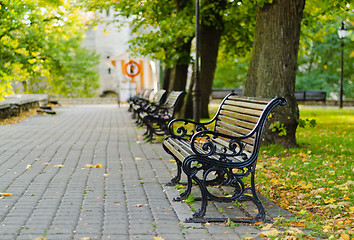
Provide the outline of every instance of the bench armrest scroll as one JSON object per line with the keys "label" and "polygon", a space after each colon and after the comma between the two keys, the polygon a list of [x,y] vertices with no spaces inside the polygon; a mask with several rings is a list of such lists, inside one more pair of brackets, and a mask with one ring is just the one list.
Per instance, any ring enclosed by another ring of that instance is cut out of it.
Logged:
{"label": "bench armrest scroll", "polygon": [[211,123],[212,122],[201,123],[185,119],[173,119],[173,120],[169,122],[168,127],[169,134],[174,137],[179,138],[186,137],[191,138],[196,132],[208,130],[207,125]]}
{"label": "bench armrest scroll", "polygon": [[[238,137],[232,136],[217,132],[213,131],[201,131],[194,134],[191,139],[191,148],[193,152],[200,156],[208,157],[213,155],[217,157],[222,161],[231,162],[228,158],[229,157],[241,156],[242,160],[247,160],[248,156],[244,153],[245,143],[241,141],[249,137],[249,136]],[[224,145],[218,144],[214,141],[211,140],[217,138],[222,138],[228,144]]]}

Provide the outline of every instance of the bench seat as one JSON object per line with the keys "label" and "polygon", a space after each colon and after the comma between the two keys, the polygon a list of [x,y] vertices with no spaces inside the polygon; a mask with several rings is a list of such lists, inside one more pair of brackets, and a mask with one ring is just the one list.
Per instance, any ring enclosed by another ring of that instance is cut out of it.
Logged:
{"label": "bench seat", "polygon": [[[177,164],[177,174],[168,185],[173,185],[179,183],[181,179],[182,169],[187,177],[187,186],[185,191],[176,200],[184,200],[191,192],[193,180],[198,185],[201,193],[201,208],[186,222],[224,221],[226,219],[212,219],[204,218],[208,201],[228,202],[237,201],[241,202],[246,201],[252,201],[257,208],[258,212],[254,217],[246,218],[238,218],[232,219],[232,221],[243,222],[254,222],[263,221],[265,217],[265,211],[263,206],[257,195],[255,187],[255,171],[263,129],[268,116],[277,105],[285,105],[287,101],[283,98],[266,99],[243,97],[238,96],[234,93],[231,93],[222,101],[216,114],[213,119],[205,123],[197,123],[193,121],[184,119],[174,119],[169,123],[168,128],[170,135],[164,138],[163,147],[167,153],[173,156]],[[213,185],[222,185],[232,187],[234,192],[228,196],[224,196],[216,195],[207,188]],[[243,180],[243,178],[250,176],[250,180],[247,184]]]}

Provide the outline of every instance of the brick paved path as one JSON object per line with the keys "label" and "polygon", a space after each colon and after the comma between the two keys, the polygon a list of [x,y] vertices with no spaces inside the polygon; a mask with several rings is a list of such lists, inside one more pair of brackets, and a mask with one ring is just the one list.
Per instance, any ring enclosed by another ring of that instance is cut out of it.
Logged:
{"label": "brick paved path", "polygon": [[[84,105],[57,108],[57,115],[36,115],[14,125],[0,126],[0,191],[13,194],[0,198],[0,239],[26,239],[45,238],[49,240],[56,239],[144,239],[148,240],[160,237],[166,240],[181,239],[243,239],[243,237],[256,237],[259,232],[254,226],[240,225],[234,228],[226,227],[222,224],[201,225],[201,224],[183,224],[184,219],[193,215],[186,204],[171,200],[179,194],[175,188],[164,186],[174,174],[175,164],[167,161],[172,158],[163,151],[161,144],[145,144],[138,140],[144,130],[135,127],[126,108],[113,105]],[[101,164],[102,168],[88,168],[87,164],[94,165]]]}

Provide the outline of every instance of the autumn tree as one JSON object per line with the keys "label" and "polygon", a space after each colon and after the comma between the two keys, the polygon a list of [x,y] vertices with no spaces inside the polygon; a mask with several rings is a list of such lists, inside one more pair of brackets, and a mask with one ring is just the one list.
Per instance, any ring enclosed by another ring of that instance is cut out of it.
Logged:
{"label": "autumn tree", "polygon": [[92,96],[98,87],[98,82],[99,78],[96,68],[98,61],[98,56],[92,52],[81,47],[87,22],[83,17],[79,6],[72,5],[67,1],[58,0],[54,1],[16,0],[1,0],[0,5],[0,79],[1,83],[0,95],[11,93],[14,85],[23,87],[25,93],[47,93],[55,95],[86,96]]}
{"label": "autumn tree", "polygon": [[[276,113],[270,122],[277,123],[272,125],[271,129],[267,129],[264,134],[264,142],[280,144],[290,147],[297,146],[295,135],[299,117],[299,112],[296,100],[294,95],[300,34],[303,13],[305,4],[305,0],[279,0],[269,1],[259,0],[257,10],[256,26],[253,45],[252,55],[244,90],[244,95],[251,96],[271,97],[280,96],[285,97],[288,103],[285,107],[276,109]],[[321,4],[329,9],[335,7],[340,7],[347,4],[348,1],[339,1],[323,1]]]}
{"label": "autumn tree", "polygon": [[276,113],[272,120],[274,122],[279,122],[281,127],[286,128],[286,136],[279,137],[279,131],[266,131],[263,135],[265,142],[269,143],[271,142],[288,146],[296,146],[295,133],[299,116],[299,112],[294,93],[295,89],[295,82],[297,66],[297,58],[300,35],[300,29],[305,0],[276,0],[271,3],[265,3],[257,8],[257,15],[252,55],[243,94],[247,96],[253,96],[269,98],[280,96],[287,98],[287,105],[282,108],[277,108]]}

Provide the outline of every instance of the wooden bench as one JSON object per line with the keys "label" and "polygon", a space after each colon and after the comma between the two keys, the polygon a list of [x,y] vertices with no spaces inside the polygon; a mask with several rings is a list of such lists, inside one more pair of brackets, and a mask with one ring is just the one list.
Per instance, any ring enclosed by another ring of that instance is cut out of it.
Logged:
{"label": "wooden bench", "polygon": [[152,96],[150,100],[148,101],[144,101],[142,104],[133,106],[133,111],[134,111],[133,115],[137,118],[136,123],[140,125],[144,124],[143,123],[142,118],[148,114],[148,112],[152,112],[161,105],[163,100],[164,100],[166,94],[166,90],[162,89],[160,89],[155,93],[150,96]]}
{"label": "wooden bench", "polygon": [[[133,107],[137,105],[140,106],[140,104],[144,103],[144,102],[149,100],[149,97],[153,90],[154,89],[141,89],[137,95],[133,96],[128,99],[129,107],[128,111],[131,112],[133,111]],[[135,117],[134,114],[133,117]]]}
{"label": "wooden bench", "polygon": [[[176,119],[170,122],[168,127],[170,135],[164,139],[163,144],[165,151],[173,156],[177,164],[177,176],[171,180],[172,185],[180,182],[182,169],[187,176],[187,187],[185,191],[180,194],[179,201],[184,199],[191,193],[192,183],[192,179],[199,186],[201,193],[201,207],[187,222],[224,221],[228,219],[213,218],[213,219],[204,218],[208,201],[226,202],[251,200],[256,206],[259,212],[253,217],[247,218],[235,218],[230,220],[237,222],[254,222],[263,221],[265,217],[265,211],[263,206],[256,193],[255,184],[255,169],[261,141],[262,132],[268,116],[276,105],[285,105],[287,101],[283,98],[266,99],[243,97],[239,97],[235,93],[231,93],[222,101],[218,111],[212,120],[206,123],[198,123],[183,119]],[[232,187],[234,193],[230,196],[217,196],[208,190],[209,185],[223,185]],[[242,178],[250,176],[250,183],[247,187]],[[213,130],[208,130],[207,125],[214,124]]]}
{"label": "wooden bench", "polygon": [[324,106],[326,103],[326,91],[319,91],[307,90],[295,90],[295,96],[297,101],[322,101]]}
{"label": "wooden bench", "polygon": [[213,88],[212,91],[211,95],[211,99],[218,99],[222,100],[223,99],[230,93],[236,93],[236,94],[241,96],[242,94],[242,89],[234,89],[218,88]]}
{"label": "wooden bench", "polygon": [[180,101],[182,101],[185,94],[185,91],[172,91],[168,96],[164,104],[148,109],[148,110],[142,120],[144,126],[146,126],[147,130],[144,135],[146,140],[151,142],[154,135],[162,136],[169,132],[167,127],[169,122],[174,118],[177,106],[179,106]]}

